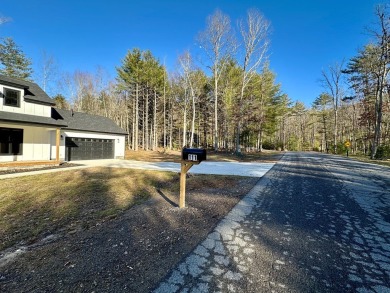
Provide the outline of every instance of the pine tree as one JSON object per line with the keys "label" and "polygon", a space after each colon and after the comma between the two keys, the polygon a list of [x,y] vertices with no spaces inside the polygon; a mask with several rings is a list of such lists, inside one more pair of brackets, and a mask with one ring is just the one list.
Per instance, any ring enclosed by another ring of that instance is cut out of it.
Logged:
{"label": "pine tree", "polygon": [[313,107],[316,111],[316,113],[320,119],[320,121],[322,125],[322,127],[320,131],[322,135],[321,150],[326,150],[327,153],[329,151],[328,138],[328,134],[329,130],[328,127],[330,115],[330,108],[332,104],[333,99],[329,94],[325,93],[321,93],[315,100],[313,103]]}
{"label": "pine tree", "polygon": [[[117,75],[118,88],[128,93],[129,98],[133,101],[132,107],[134,110],[133,120],[134,130],[132,136],[132,150],[138,150],[139,135],[142,139],[142,145],[145,150],[149,150],[151,145],[154,150],[157,145],[157,120],[158,100],[163,94],[163,88],[165,69],[153,55],[150,51],[144,51],[136,48],[131,51],[130,50],[122,61],[122,65],[116,68],[118,76]],[[142,131],[140,136],[139,133],[140,129]]]}
{"label": "pine tree", "polygon": [[70,107],[69,103],[67,102],[65,97],[63,95],[59,94],[58,94],[54,97],[53,98],[56,104],[56,108],[61,109],[69,109]]}
{"label": "pine tree", "polygon": [[25,56],[23,52],[14,41],[12,38],[5,38],[1,44],[0,42],[0,74],[2,74],[10,77],[14,77],[26,80],[30,80],[32,74],[31,61]]}

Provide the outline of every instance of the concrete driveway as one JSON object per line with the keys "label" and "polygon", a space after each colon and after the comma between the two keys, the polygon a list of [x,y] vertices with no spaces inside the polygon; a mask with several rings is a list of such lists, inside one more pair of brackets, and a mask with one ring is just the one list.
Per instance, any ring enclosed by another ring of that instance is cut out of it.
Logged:
{"label": "concrete driveway", "polygon": [[[106,160],[94,160],[72,161],[71,163],[79,165],[75,167],[41,170],[0,175],[0,180],[5,179],[39,174],[59,172],[94,167],[102,167],[123,168],[136,169],[161,171],[180,172],[180,163],[168,162],[147,162],[131,160],[110,159]],[[228,162],[203,162],[199,165],[194,165],[188,173],[199,174],[231,175],[254,177],[263,177],[274,165],[274,163],[250,163]]]}
{"label": "concrete driveway", "polygon": [[[275,163],[250,163],[228,162],[209,162],[205,161],[198,165],[194,165],[190,170],[189,173],[198,174],[232,175],[240,176],[261,177],[273,167]],[[97,166],[105,167],[124,168],[150,170],[165,171],[180,172],[180,163],[168,162],[147,162],[131,160],[86,160],[84,161],[72,161],[72,163],[93,167],[99,167]]]}

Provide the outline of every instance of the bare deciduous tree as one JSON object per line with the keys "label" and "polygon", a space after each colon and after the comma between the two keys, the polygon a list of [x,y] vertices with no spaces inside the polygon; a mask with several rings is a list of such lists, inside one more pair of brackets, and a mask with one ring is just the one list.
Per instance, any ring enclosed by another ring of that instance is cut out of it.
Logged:
{"label": "bare deciduous tree", "polygon": [[383,97],[386,90],[388,80],[387,80],[390,69],[389,67],[390,61],[389,50],[390,52],[390,38],[389,5],[385,6],[377,6],[376,13],[379,23],[379,32],[375,33],[377,40],[377,45],[379,50],[378,59],[379,62],[376,73],[377,77],[377,88],[376,92],[375,113],[375,125],[374,138],[372,147],[371,152],[371,159],[374,159],[376,157],[377,149],[381,142],[381,133],[383,114]]}
{"label": "bare deciduous tree", "polygon": [[322,81],[323,85],[327,92],[332,98],[333,107],[334,121],[334,130],[333,134],[334,136],[333,140],[334,146],[334,153],[337,153],[337,146],[338,124],[338,116],[339,104],[343,94],[342,81],[342,70],[344,62],[343,60],[341,63],[336,63],[333,65],[329,66],[328,71],[322,70]]}
{"label": "bare deciduous tree", "polygon": [[218,130],[218,100],[219,90],[218,86],[222,71],[229,59],[229,57],[234,50],[234,41],[231,33],[230,18],[219,10],[218,9],[215,13],[207,18],[207,23],[206,30],[200,34],[198,38],[202,48],[204,49],[211,63],[209,67],[211,70],[213,77],[214,107],[214,148],[217,152],[219,143]]}
{"label": "bare deciduous tree", "polygon": [[193,68],[192,61],[190,54],[187,50],[183,55],[179,57],[179,61],[183,71],[183,75],[186,83],[191,97],[192,105],[192,111],[191,130],[190,147],[193,147],[195,128],[195,120],[196,114],[195,101],[196,97],[194,85],[192,79]]}
{"label": "bare deciduous tree", "polygon": [[50,84],[52,84],[55,80],[57,76],[58,70],[58,65],[55,59],[52,55],[50,55],[44,50],[43,49],[40,62],[39,71],[36,71],[36,80],[38,80],[44,91],[50,94],[52,90]]}
{"label": "bare deciduous tree", "polygon": [[[242,103],[244,99],[245,90],[258,69],[266,59],[266,54],[270,43],[268,38],[270,27],[269,21],[256,9],[252,9],[248,11],[246,21],[242,20],[239,23],[239,28],[243,43],[241,55],[242,63],[242,72],[240,94],[239,111],[242,112]],[[239,113],[236,134],[236,153],[241,153],[240,141],[242,113]]]}

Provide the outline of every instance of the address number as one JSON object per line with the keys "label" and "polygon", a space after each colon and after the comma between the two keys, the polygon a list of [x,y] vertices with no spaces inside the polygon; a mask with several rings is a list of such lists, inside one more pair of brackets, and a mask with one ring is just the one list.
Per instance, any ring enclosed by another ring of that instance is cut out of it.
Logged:
{"label": "address number", "polygon": [[197,161],[198,159],[197,160],[197,155],[195,154],[188,154],[188,160],[191,161]]}

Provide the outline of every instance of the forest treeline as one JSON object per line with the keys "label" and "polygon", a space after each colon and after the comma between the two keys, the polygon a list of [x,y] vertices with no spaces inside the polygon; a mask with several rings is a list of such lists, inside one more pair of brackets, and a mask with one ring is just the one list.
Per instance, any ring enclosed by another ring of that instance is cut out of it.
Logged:
{"label": "forest treeline", "polygon": [[[373,158],[390,158],[390,107],[389,98],[390,30],[388,5],[378,5],[375,12],[377,25],[369,30],[371,41],[356,53],[355,57],[332,64],[318,74],[324,88],[309,108],[301,102],[292,102],[276,81],[275,73],[270,70],[268,54],[270,22],[257,10],[248,11],[246,18],[237,22],[237,26],[232,27],[229,16],[218,10],[207,18],[205,29],[196,36],[196,41],[203,53],[201,62],[196,62],[190,51],[183,52],[178,58],[178,69],[171,71],[150,51],[134,48],[128,51],[116,69],[116,80],[108,80],[101,69],[93,73],[78,71],[61,77],[61,94],[53,95],[58,107],[109,117],[127,132],[127,147],[132,150],[180,149],[184,146],[210,148],[217,150],[242,151],[261,151],[265,149],[288,150],[309,150],[339,153],[345,152],[348,144],[351,152],[367,154]],[[0,73],[32,80],[31,63],[11,38],[5,38],[0,45]],[[52,80],[54,65],[53,58],[45,56],[39,74],[34,79],[45,91]]]}

